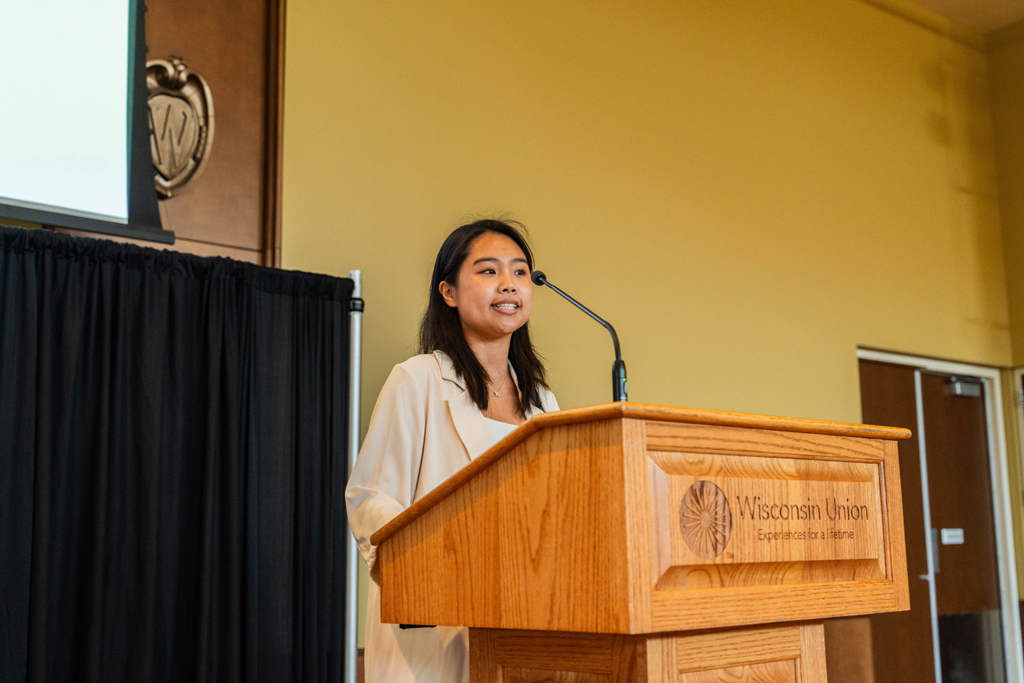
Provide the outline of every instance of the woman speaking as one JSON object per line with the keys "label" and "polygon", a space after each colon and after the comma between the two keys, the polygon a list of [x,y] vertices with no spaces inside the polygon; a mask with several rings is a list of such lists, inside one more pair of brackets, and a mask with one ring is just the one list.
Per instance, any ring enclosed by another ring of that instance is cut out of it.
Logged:
{"label": "woman speaking", "polygon": [[468,630],[450,627],[402,629],[397,625],[381,623],[376,548],[369,543],[372,534],[536,413],[559,410],[553,394],[547,388],[544,368],[530,340],[528,322],[532,305],[532,252],[518,229],[507,222],[484,219],[458,228],[446,238],[436,258],[427,307],[420,327],[418,355],[394,367],[379,396],[346,492],[349,522],[370,572],[365,643],[366,683],[457,683],[468,680]]}

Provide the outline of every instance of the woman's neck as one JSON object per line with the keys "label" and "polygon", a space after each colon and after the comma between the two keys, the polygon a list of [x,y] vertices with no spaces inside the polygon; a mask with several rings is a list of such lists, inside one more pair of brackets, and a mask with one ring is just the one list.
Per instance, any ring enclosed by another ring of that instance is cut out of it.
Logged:
{"label": "woman's neck", "polygon": [[487,340],[476,338],[471,333],[466,333],[466,341],[487,373],[492,382],[501,382],[507,372],[508,357],[511,335],[493,340]]}

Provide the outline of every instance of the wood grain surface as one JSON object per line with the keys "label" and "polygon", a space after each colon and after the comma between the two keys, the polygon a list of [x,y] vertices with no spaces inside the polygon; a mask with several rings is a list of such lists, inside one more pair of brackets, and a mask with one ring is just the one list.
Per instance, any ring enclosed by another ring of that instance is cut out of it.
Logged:
{"label": "wood grain surface", "polygon": [[651,461],[667,474],[700,477],[729,477],[813,481],[873,482],[879,469],[872,464],[840,461],[811,460],[774,456],[744,456],[698,452],[671,452],[652,450],[648,453]]}
{"label": "wood grain surface", "polygon": [[[720,475],[699,477],[685,474],[669,474],[652,462],[653,516],[669,522],[659,526],[659,532],[668,535],[667,539],[658,539],[659,568],[703,566],[711,563],[723,565],[745,565],[748,576],[759,564],[772,574],[777,564],[814,563],[820,573],[824,567],[848,568],[854,565],[835,561],[873,560],[879,569],[869,578],[880,578],[886,575],[883,538],[884,524],[877,465],[871,481],[842,481],[838,472],[826,480],[814,480],[727,476]],[[701,556],[691,544],[688,532],[692,525],[701,526],[701,519],[692,516],[679,519],[681,515],[692,515],[687,494],[698,482],[711,482],[723,498],[719,506],[729,525],[720,532],[726,537],[721,551],[710,558]]]}
{"label": "wood grain surface", "polygon": [[621,458],[622,426],[617,420],[570,425],[546,431],[512,449],[506,457],[494,463],[379,548],[384,622],[574,631],[630,633],[626,567],[626,531],[622,522],[624,486]]}
{"label": "wood grain surface", "polygon": [[885,459],[882,465],[881,483],[884,494],[882,498],[885,525],[884,542],[887,552],[886,577],[893,583],[896,612],[910,609],[907,563],[898,448],[896,442],[886,442]]}
{"label": "wood grain surface", "polygon": [[624,402],[540,414],[527,421],[475,460],[379,530],[371,538],[371,543],[378,545],[482,471],[540,430],[595,421],[622,419],[637,419],[662,422],[739,427],[750,429],[846,436],[862,439],[879,439],[888,440],[909,438],[911,434],[907,429],[719,411],[659,406]]}
{"label": "wood grain surface", "polygon": [[848,581],[865,580],[883,580],[885,576],[876,560],[860,560],[781,562],[723,565],[673,566],[660,576],[654,591],[691,590],[752,586],[812,584],[834,582],[838,580]]}
{"label": "wood grain surface", "polygon": [[472,683],[490,683],[516,681],[522,683],[680,683],[779,682],[825,683],[824,640],[822,623],[812,622],[721,631],[624,636],[535,631],[470,629],[470,679]]}
{"label": "wood grain surface", "polygon": [[647,420],[647,446],[649,450],[662,451],[682,451],[708,454],[727,453],[742,455],[769,454],[811,459],[826,458],[830,461],[877,462],[882,460],[883,441],[878,439],[824,434],[724,426],[663,422]]}
{"label": "wood grain surface", "polygon": [[811,618],[829,618],[898,610],[892,583],[884,580],[852,581],[824,584],[762,585],[732,588],[711,588],[703,590],[654,591],[651,599],[650,632],[726,627],[801,620]]}
{"label": "wood grain surface", "polygon": [[682,683],[729,683],[734,682],[763,683],[780,683],[787,681],[806,683],[825,683],[824,633],[821,621],[764,628],[741,629],[700,634],[673,634],[677,651],[675,660],[679,670],[678,680]]}
{"label": "wood grain surface", "polygon": [[677,665],[681,673],[694,672],[716,667],[727,668],[776,661],[795,660],[801,655],[800,625],[788,625],[783,627],[746,629],[690,635],[677,638]]}
{"label": "wood grain surface", "polygon": [[470,629],[470,681],[540,683],[548,681],[560,683],[602,682],[613,683],[630,683],[647,680],[645,640],[633,636],[566,633],[560,632]]}
{"label": "wood grain surface", "polygon": [[658,557],[666,551],[658,547],[660,534],[667,523],[655,513],[654,491],[651,486],[650,467],[646,446],[646,420],[627,419],[622,421],[623,429],[623,455],[626,538],[630,627],[632,632],[641,633],[651,632],[653,584],[659,574]]}
{"label": "wood grain surface", "polygon": [[796,666],[794,661],[779,661],[760,664],[755,664],[682,674],[679,680],[683,683],[797,683]]}
{"label": "wood grain surface", "polygon": [[[513,433],[399,518],[400,523],[378,535],[383,622],[608,634],[647,634],[827,618],[906,609],[908,600],[896,442],[833,434],[777,433],[767,429],[684,423],[657,424],[649,418],[616,417],[555,424]],[[535,673],[556,670],[540,662],[521,668]]]}
{"label": "wood grain surface", "polygon": [[[632,611],[637,630],[671,630],[860,614],[908,608],[898,469],[895,442],[833,435],[778,433],[763,430],[647,421],[645,432],[651,482],[646,492],[630,487],[626,496],[639,496],[627,509],[645,506],[652,510],[654,560],[649,615]],[[712,482],[728,503],[728,537],[715,557],[702,557],[687,544],[686,525],[695,519],[680,519],[687,505],[685,496],[697,482]],[[886,477],[887,467],[896,479]]]}

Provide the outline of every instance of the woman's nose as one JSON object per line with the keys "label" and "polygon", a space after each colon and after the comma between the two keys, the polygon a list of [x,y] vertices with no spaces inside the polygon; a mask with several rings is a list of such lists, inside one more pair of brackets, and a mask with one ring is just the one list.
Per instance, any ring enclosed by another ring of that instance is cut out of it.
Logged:
{"label": "woman's nose", "polygon": [[510,293],[515,291],[516,289],[514,281],[510,274],[505,273],[502,277],[502,280],[500,284],[500,291]]}

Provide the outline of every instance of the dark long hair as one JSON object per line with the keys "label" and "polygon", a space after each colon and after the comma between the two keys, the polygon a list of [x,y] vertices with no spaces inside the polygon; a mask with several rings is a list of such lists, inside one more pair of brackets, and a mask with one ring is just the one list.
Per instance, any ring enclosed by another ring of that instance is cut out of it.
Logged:
{"label": "dark long hair", "polygon": [[[456,372],[466,384],[471,397],[482,411],[488,407],[487,373],[466,340],[457,308],[449,307],[440,293],[439,286],[442,281],[456,287],[459,270],[468,256],[473,242],[483,234],[489,232],[500,234],[512,239],[525,254],[529,270],[533,270],[533,254],[522,233],[524,226],[516,221],[484,219],[457,228],[446,239],[438,252],[433,270],[427,307],[421,322],[419,337],[419,353],[431,353],[436,350],[444,352],[450,359]],[[527,322],[512,334],[509,349],[509,360],[516,374],[521,396],[520,409],[524,414],[529,404],[543,411],[540,397],[540,387],[547,388],[545,369],[531,341]]]}

